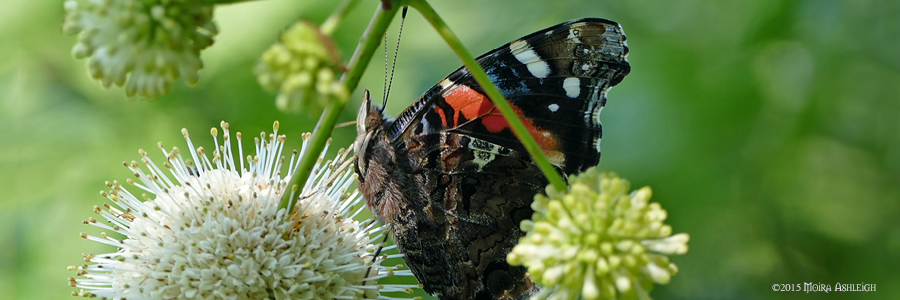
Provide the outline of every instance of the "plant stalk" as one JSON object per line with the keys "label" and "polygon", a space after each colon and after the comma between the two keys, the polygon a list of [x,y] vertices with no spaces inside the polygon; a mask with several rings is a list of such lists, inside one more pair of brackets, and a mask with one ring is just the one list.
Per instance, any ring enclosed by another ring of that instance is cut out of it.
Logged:
{"label": "plant stalk", "polygon": [[[291,196],[296,191],[302,191],[310,176],[312,169],[331,134],[339,116],[344,109],[349,99],[336,99],[327,105],[313,132],[310,141],[300,159],[297,171],[289,184],[290,190],[283,193],[281,208],[287,208],[290,213],[295,204]],[[381,40],[394,17],[399,10],[400,6],[395,4],[391,10],[384,10],[380,3],[368,27],[361,37],[357,47],[348,63],[348,70],[341,76],[341,81],[350,93],[355,90],[371,59],[380,45]]]}

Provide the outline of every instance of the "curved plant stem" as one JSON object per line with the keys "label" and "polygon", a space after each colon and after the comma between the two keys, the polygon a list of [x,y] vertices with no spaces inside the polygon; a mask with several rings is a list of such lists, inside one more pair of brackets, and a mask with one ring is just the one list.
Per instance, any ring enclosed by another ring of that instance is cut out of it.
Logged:
{"label": "curved plant stem", "polygon": [[567,190],[566,183],[543,153],[541,149],[509,104],[468,50],[463,46],[461,42],[425,0],[410,0],[409,5],[419,11],[437,31],[461,59],[466,67],[507,121],[515,134],[535,161],[550,183],[558,190]]}
{"label": "curved plant stem", "polygon": [[[281,208],[288,208],[289,212],[293,210],[294,202],[291,198],[297,196],[296,192],[301,190],[309,178],[311,171],[331,134],[338,118],[348,102],[348,98],[340,98],[330,102],[325,109],[314,130],[309,143],[302,154],[297,171],[289,184],[291,190],[282,194]],[[341,79],[348,91],[353,91],[358,85],[359,81],[375,52],[379,47],[381,40],[392,20],[399,10],[400,6],[395,4],[391,10],[384,10],[380,4],[368,27],[361,37],[357,47],[348,64],[348,71],[344,73]]]}

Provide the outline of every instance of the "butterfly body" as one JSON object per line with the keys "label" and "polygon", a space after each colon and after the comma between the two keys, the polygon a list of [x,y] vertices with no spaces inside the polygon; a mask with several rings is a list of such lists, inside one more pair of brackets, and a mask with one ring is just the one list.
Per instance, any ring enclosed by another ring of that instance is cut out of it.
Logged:
{"label": "butterfly body", "polygon": [[[509,125],[465,68],[460,68],[428,91],[394,120],[386,118],[380,109],[372,106],[367,93],[357,119],[356,164],[360,188],[368,206],[379,219],[385,222],[408,265],[426,291],[443,299],[521,299],[537,291],[525,268],[507,265],[506,256],[522,235],[519,224],[532,216],[531,203],[535,194],[543,192],[548,182],[511,130]],[[544,29],[500,47],[478,58],[480,64],[507,99],[545,154],[561,174],[571,174],[598,164],[601,132],[599,114],[606,101],[606,92],[630,72],[624,35],[618,23],[602,19],[578,19]]]}

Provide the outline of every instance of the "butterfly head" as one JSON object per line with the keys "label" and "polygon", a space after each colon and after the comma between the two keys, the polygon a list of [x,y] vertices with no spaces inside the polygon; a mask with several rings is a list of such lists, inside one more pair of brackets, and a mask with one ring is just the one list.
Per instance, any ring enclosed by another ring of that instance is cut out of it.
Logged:
{"label": "butterfly head", "polygon": [[365,90],[363,102],[358,115],[357,124],[358,135],[353,148],[357,156],[355,167],[360,190],[366,201],[366,205],[379,220],[388,222],[396,218],[402,198],[401,188],[398,184],[397,177],[402,175],[389,172],[396,169],[391,167],[395,153],[385,130],[385,126],[390,124],[383,116],[381,107],[372,106],[369,92]]}
{"label": "butterfly head", "polygon": [[354,151],[357,155],[358,159],[356,167],[361,179],[366,175],[360,170],[367,170],[366,156],[371,142],[382,131],[384,120],[383,122],[382,110],[372,105],[369,90],[364,90],[364,98],[357,116],[356,126],[357,128],[357,137],[354,146]]}

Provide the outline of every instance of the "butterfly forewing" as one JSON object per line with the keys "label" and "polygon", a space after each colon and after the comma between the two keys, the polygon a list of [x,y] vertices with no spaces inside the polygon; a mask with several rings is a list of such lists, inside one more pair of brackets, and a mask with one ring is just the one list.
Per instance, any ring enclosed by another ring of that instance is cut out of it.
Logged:
{"label": "butterfly forewing", "polygon": [[[497,48],[479,57],[478,60],[491,79],[519,113],[535,138],[544,141],[541,145],[554,164],[570,173],[596,165],[599,160],[599,146],[602,133],[599,115],[606,102],[606,93],[609,88],[619,83],[631,70],[626,58],[628,52],[623,31],[617,23],[603,19],[591,18],[570,21],[539,31]],[[447,96],[456,93],[464,95],[455,98],[484,95],[483,89],[465,68],[460,68],[431,89],[399,116],[388,133],[397,142],[411,135],[435,133],[448,130],[481,138],[509,148],[524,151],[523,147],[509,129],[501,125],[489,126],[498,121],[499,113],[488,103],[474,118],[465,114],[462,105],[482,105],[481,101],[486,99],[450,101]],[[460,87],[471,90],[476,93],[457,93]],[[474,122],[468,122],[483,116],[484,111],[490,117]],[[500,126],[505,130],[488,130]]]}

